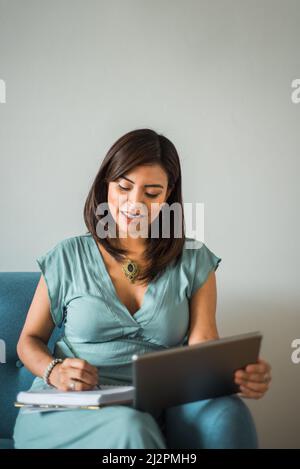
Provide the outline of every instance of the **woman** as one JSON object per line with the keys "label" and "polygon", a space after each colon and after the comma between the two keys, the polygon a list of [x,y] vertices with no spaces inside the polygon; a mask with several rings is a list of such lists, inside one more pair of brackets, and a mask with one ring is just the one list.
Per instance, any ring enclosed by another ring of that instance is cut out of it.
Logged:
{"label": "woman", "polygon": [[[184,222],[182,202],[180,161],[174,145],[165,137],[149,129],[140,129],[128,133],[117,140],[107,153],[88,195],[84,209],[84,217],[88,230],[86,234],[65,239],[37,260],[42,272],[17,348],[19,356],[26,367],[36,376],[31,389],[41,389],[50,385],[62,390],[88,390],[99,384],[131,384],[131,356],[183,344],[192,344],[218,338],[215,316],[216,308],[216,283],[215,272],[221,260],[206,245],[184,235]],[[56,412],[19,413],[14,430],[15,448],[180,448],[257,447],[256,431],[250,412],[238,395],[224,397],[194,402],[169,408],[156,418],[129,405],[115,405],[98,410],[71,410]],[[235,373],[234,379],[240,386],[240,396],[259,399],[265,394],[271,379],[269,364],[262,359]],[[52,356],[47,345],[54,327],[64,325],[64,331],[56,345]],[[173,218],[167,210],[174,202],[182,210]],[[162,227],[168,222],[169,236],[163,235]],[[178,228],[182,229],[180,237],[174,235]]]}

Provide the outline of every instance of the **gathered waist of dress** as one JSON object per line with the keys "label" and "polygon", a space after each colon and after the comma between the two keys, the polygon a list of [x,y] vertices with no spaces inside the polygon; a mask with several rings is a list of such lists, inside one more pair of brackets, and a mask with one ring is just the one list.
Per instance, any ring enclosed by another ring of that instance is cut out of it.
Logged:
{"label": "gathered waist of dress", "polygon": [[87,361],[91,364],[98,367],[103,366],[111,366],[109,365],[120,366],[127,365],[132,363],[132,355],[136,354],[140,355],[165,349],[165,346],[138,339],[125,338],[126,337],[111,341],[92,343],[86,343],[70,341],[67,337],[63,337],[56,342],[54,351],[54,355],[58,358],[74,357],[83,359]]}

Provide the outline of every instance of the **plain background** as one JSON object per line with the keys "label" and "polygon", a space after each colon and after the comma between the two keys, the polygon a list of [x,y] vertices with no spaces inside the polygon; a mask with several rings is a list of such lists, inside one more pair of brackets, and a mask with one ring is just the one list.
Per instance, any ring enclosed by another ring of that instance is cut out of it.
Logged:
{"label": "plain background", "polygon": [[86,196],[104,155],[115,140],[130,130],[148,127],[171,138],[179,153],[182,164],[184,202],[201,202],[205,204],[205,242],[222,260],[217,272],[219,333],[223,336],[256,330],[264,332],[262,356],[272,363],[273,382],[269,393],[261,400],[246,400],[255,417],[262,448],[300,448],[300,366],[291,362],[291,340],[300,337],[299,300],[299,203],[300,105],[291,101],[291,81],[300,77],[300,1],[267,0],[256,1],[94,0],[0,0],[0,78],[5,79],[7,90],[6,104],[0,104],[1,183],[0,187],[1,221],[0,267],[2,271],[39,271],[35,259],[63,239],[86,231],[82,214]]}

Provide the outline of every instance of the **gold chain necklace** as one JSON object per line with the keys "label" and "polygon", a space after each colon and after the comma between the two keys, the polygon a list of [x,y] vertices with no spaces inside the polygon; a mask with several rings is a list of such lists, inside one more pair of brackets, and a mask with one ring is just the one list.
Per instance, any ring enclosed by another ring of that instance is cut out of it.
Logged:
{"label": "gold chain necklace", "polygon": [[133,282],[134,284],[135,279],[139,272],[139,268],[138,264],[130,259],[127,259],[122,265],[122,269],[126,276],[132,284]]}

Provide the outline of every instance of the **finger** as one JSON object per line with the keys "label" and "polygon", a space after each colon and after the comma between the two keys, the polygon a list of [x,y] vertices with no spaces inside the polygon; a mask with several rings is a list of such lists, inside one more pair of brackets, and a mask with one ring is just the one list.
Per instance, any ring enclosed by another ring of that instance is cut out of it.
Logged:
{"label": "finger", "polygon": [[247,381],[251,381],[260,383],[262,382],[266,382],[266,378],[268,383],[270,380],[271,382],[271,375],[268,373],[254,373],[238,372],[240,373],[236,374],[235,379],[241,379]]}
{"label": "finger", "polygon": [[253,391],[243,386],[240,386],[240,388],[242,392],[243,397],[251,398],[255,399],[259,399],[259,398],[263,397],[264,394],[259,392]]}
{"label": "finger", "polygon": [[60,375],[64,378],[61,379],[69,379],[69,377],[74,377],[74,379],[82,380],[83,381],[89,383],[93,383],[97,384],[99,377],[97,372],[97,374],[93,374],[86,370],[87,369],[81,368],[71,367],[70,364],[66,364],[60,371]]}
{"label": "finger", "polygon": [[[90,390],[94,388],[94,386],[90,384],[85,383],[80,381],[74,380],[69,380],[69,382],[67,383],[65,383],[66,389],[64,390],[71,391],[81,391]],[[70,383],[71,383],[74,382],[75,384],[74,388],[71,389],[70,387]]]}
{"label": "finger", "polygon": [[98,369],[95,367],[91,365],[86,361],[82,359],[72,358],[68,358],[63,361],[63,365],[66,367],[70,367],[69,366],[73,368],[84,369],[90,373],[96,375],[98,375]]}
{"label": "finger", "polygon": [[[89,385],[89,384],[78,381],[67,376],[67,374],[64,374],[61,379],[59,384],[56,388],[62,391],[75,391],[89,389],[93,389],[94,387],[93,385]],[[74,383],[74,387],[70,387],[72,383]]]}
{"label": "finger", "polygon": [[265,361],[261,359],[259,359],[258,363],[252,364],[247,365],[245,369],[246,372],[249,373],[266,373],[270,371],[271,369],[270,365]]}
{"label": "finger", "polygon": [[271,367],[270,363],[265,360],[261,358],[259,358],[258,361],[259,363],[263,364],[267,367],[269,371],[271,371]]}
{"label": "finger", "polygon": [[266,392],[268,389],[268,383],[260,383],[248,381],[246,381],[237,382],[237,384],[239,384],[244,387],[253,391],[260,392]]}
{"label": "finger", "polygon": [[251,364],[246,366],[245,371],[245,372],[250,373],[266,373],[268,370],[264,364],[258,363],[256,364]]}
{"label": "finger", "polygon": [[98,376],[98,371],[97,367],[96,367],[92,365],[86,361],[84,361],[83,369],[84,369],[90,373],[94,375]]}
{"label": "finger", "polygon": [[80,369],[84,369],[90,373],[93,374],[98,374],[98,372],[97,368],[88,363],[86,360],[74,358],[70,358],[72,359],[67,359],[67,365],[71,366],[72,367]]}
{"label": "finger", "polygon": [[71,368],[71,366],[66,374],[66,379],[69,380],[73,379],[76,380],[83,382],[87,384],[94,385],[98,384],[98,376],[93,375],[85,370],[83,369]]}

